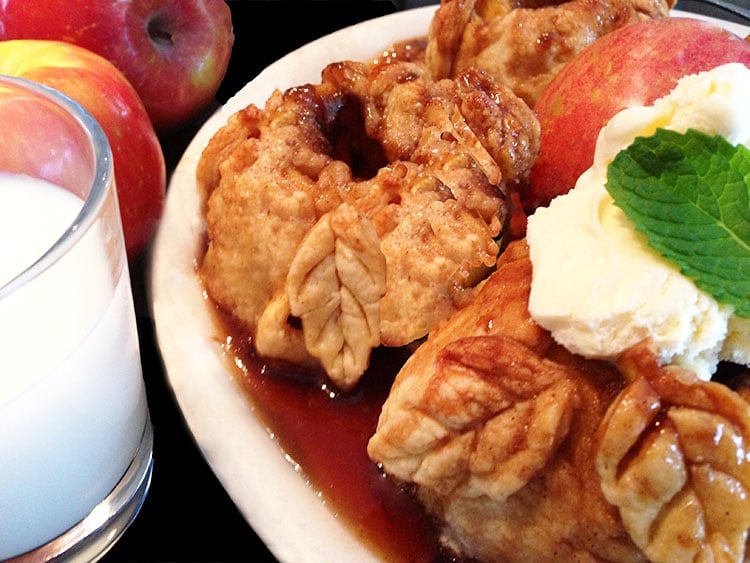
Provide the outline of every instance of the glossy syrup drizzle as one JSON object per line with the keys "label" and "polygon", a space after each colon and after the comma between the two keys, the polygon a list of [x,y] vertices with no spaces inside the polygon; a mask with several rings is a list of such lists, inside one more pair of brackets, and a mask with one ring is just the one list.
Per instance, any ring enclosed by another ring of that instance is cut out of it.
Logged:
{"label": "glossy syrup drizzle", "polygon": [[279,455],[285,455],[297,466],[313,491],[319,494],[330,510],[351,529],[354,534],[386,561],[436,563],[455,561],[453,557],[441,550],[436,529],[417,500],[406,490],[390,480],[366,454],[367,442],[375,431],[381,407],[387,396],[394,377],[405,359],[403,351],[380,349],[374,351],[370,367],[355,390],[345,394],[330,388],[319,374],[300,372],[300,367],[271,363],[254,355],[250,339],[238,333],[227,318],[221,318],[223,334],[229,335],[225,349],[238,382],[254,408],[256,414],[279,445]]}

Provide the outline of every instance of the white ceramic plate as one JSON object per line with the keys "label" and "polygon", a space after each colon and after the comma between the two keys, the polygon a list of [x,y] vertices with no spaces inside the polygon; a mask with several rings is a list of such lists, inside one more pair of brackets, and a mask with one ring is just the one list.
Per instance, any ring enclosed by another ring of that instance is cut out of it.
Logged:
{"label": "white ceramic plate", "polygon": [[[150,276],[150,296],[157,337],[168,379],[188,426],[208,463],[245,518],[279,560],[287,562],[376,561],[377,557],[351,534],[345,524],[337,520],[284,455],[255,416],[249,403],[234,381],[215,338],[214,323],[195,273],[196,259],[200,252],[204,229],[195,182],[195,169],[201,153],[213,133],[225,123],[229,115],[251,103],[262,106],[273,90],[320,80],[320,72],[327,63],[341,59],[369,60],[392,42],[426,33],[435,6],[430,6],[381,17],[333,33],[296,50],[270,66],[243,88],[207,121],[190,144],[171,178],[164,215],[154,243]],[[713,20],[740,35],[748,34],[750,29],[741,25]]]}

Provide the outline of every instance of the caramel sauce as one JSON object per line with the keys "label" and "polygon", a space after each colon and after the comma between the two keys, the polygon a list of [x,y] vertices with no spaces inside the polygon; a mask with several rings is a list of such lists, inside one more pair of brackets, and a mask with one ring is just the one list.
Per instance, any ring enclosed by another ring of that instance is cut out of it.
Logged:
{"label": "caramel sauce", "polygon": [[254,353],[251,339],[239,332],[230,320],[218,310],[219,328],[227,337],[225,348],[230,369],[253,407],[256,415],[280,446],[279,455],[286,455],[299,469],[313,491],[319,494],[330,510],[353,531],[358,538],[385,560],[394,562],[439,563],[457,560],[441,549],[436,528],[419,503],[409,492],[387,477],[367,455],[367,442],[375,431],[381,407],[387,396],[394,377],[405,359],[405,352],[401,350],[375,349],[369,368],[354,391],[343,393],[331,388],[321,373],[301,371],[299,367],[263,360]]}

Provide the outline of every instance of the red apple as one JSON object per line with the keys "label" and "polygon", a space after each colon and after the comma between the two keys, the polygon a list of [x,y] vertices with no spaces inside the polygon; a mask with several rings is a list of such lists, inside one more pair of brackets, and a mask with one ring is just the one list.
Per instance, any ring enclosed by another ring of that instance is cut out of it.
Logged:
{"label": "red apple", "polygon": [[181,124],[208,106],[213,99],[226,72],[234,39],[230,10],[224,0],[91,0],[87,1],[53,0],[3,0],[0,4],[0,39],[40,39],[61,40],[82,46],[110,60],[121,70],[139,94],[157,131],[169,129]]}
{"label": "red apple", "polygon": [[[0,170],[11,172],[27,173],[60,186],[81,197],[85,196],[85,191],[81,185],[81,178],[90,178],[94,173],[94,163],[90,160],[91,148],[88,137],[81,133],[80,124],[71,120],[70,116],[62,114],[55,104],[39,104],[39,96],[23,90],[7,90],[0,88],[0,107],[3,113],[0,131]],[[28,136],[15,134],[19,131],[29,131],[34,133]],[[54,160],[50,160],[50,155],[54,155]]]}
{"label": "red apple", "polygon": [[164,205],[166,178],[164,157],[155,130],[137,93],[121,72],[106,59],[84,48],[65,42],[34,40],[0,41],[0,73],[29,79],[49,86],[65,94],[79,103],[98,121],[107,136],[112,150],[116,185],[128,257],[131,261],[140,254],[155,232]]}
{"label": "red apple", "polygon": [[534,108],[541,125],[540,154],[531,172],[529,193],[524,197],[524,206],[528,212],[541,205],[547,205],[552,198],[571,189],[582,172],[591,166],[598,133],[613,115],[626,107],[649,104],[670,92],[681,77],[713,68],[728,62],[741,62],[750,67],[750,43],[714,24],[687,17],[672,17],[639,22],[619,29],[597,40],[571,60],[545,89]]}

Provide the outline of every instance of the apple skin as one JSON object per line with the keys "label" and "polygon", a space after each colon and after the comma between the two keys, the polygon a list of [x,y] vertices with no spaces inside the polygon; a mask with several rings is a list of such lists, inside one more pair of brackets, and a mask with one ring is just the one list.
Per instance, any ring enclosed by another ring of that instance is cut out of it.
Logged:
{"label": "apple skin", "polygon": [[112,150],[119,205],[128,257],[131,262],[141,254],[155,232],[163,210],[166,186],[166,171],[164,158],[157,134],[137,93],[121,72],[106,59],[88,50],[66,42],[35,40],[0,41],[0,73],[32,80],[58,90],[80,104],[99,122],[107,137]]}
{"label": "apple skin", "polygon": [[0,40],[17,39],[42,39],[67,41],[86,48],[106,58],[121,70],[139,94],[157,132],[173,129],[189,120],[211,104],[227,70],[234,40],[231,12],[225,0],[93,0],[72,2],[68,0],[4,0],[0,5]]}
{"label": "apple skin", "polygon": [[546,206],[553,197],[567,192],[574,186],[579,176],[592,165],[596,141],[600,130],[620,110],[636,105],[647,105],[670,92],[681,77],[710,69],[728,62],[740,62],[750,67],[750,43],[714,24],[688,17],[669,17],[638,22],[616,30],[598,39],[576,56],[556,75],[543,92],[534,108],[541,125],[540,153],[530,173],[530,189],[524,196],[523,206],[529,213],[539,206]]}
{"label": "apple skin", "polygon": [[[2,111],[2,127],[0,127],[0,170],[31,175],[58,185],[81,197],[85,196],[85,190],[80,184],[80,179],[90,177],[94,172],[94,163],[90,161],[91,148],[87,138],[81,132],[80,126],[77,122],[71,123],[69,116],[62,114],[56,106],[41,105],[37,95],[21,90],[3,92],[0,96],[0,107]],[[33,131],[31,136],[18,135],[17,131]],[[54,163],[50,161],[50,153],[55,155]]]}

